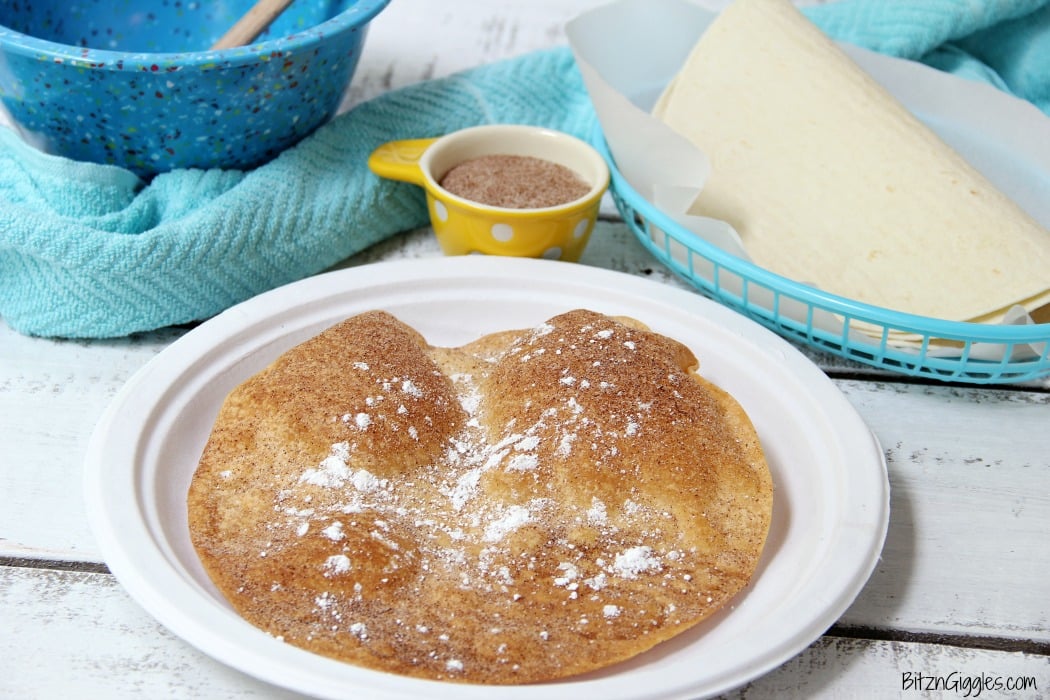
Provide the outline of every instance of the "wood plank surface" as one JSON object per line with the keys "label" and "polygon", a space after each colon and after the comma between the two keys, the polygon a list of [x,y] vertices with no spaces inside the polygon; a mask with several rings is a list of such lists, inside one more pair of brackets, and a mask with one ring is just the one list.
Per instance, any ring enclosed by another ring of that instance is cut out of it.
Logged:
{"label": "wood plank surface", "polygon": [[564,24],[585,10],[607,4],[602,0],[502,0],[495,2],[476,0],[436,3],[431,0],[394,0],[372,24],[357,74],[344,101],[345,108],[386,91],[421,81],[445,76],[480,65],[565,43]]}
{"label": "wood plank surface", "polygon": [[[111,575],[96,573],[0,567],[0,608],[5,611],[4,623],[22,631],[18,636],[0,635],[0,699],[58,699],[71,697],[139,700],[143,698],[233,700],[249,698],[290,699],[300,696],[257,680],[208,657],[170,633],[134,604]],[[958,683],[978,675],[1001,679],[1032,678],[1037,688],[1015,693],[987,693],[984,698],[1037,698],[1041,689],[1050,688],[1050,660],[1046,656],[931,644],[825,636],[779,668],[727,696],[739,700],[825,698],[963,697],[962,693],[904,693],[903,682],[919,682],[916,676]]]}
{"label": "wood plank surface", "polygon": [[1050,425],[1050,394],[1040,391],[915,384],[884,381],[838,381],[838,385],[878,437],[886,453],[891,481],[891,518],[882,559],[865,590],[842,620],[842,624],[899,628],[914,631],[1034,639],[1050,643],[1050,551],[1045,544],[1050,515],[1050,453],[1047,430]]}

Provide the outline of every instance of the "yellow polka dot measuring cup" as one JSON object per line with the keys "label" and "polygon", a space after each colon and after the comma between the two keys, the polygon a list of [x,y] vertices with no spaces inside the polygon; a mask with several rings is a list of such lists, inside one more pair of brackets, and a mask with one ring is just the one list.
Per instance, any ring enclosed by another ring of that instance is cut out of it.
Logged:
{"label": "yellow polka dot measuring cup", "polygon": [[[539,257],[577,262],[585,247],[596,221],[601,198],[609,184],[609,169],[600,154],[583,141],[563,132],[524,125],[487,125],[464,129],[438,138],[411,139],[388,142],[375,150],[368,160],[369,168],[379,176],[421,185],[425,191],[431,223],[443,252],[448,255],[479,253],[523,257]],[[592,186],[584,196],[562,205],[541,208],[517,209],[492,206],[465,199],[442,188],[439,182],[448,171],[465,161],[488,155],[532,156],[564,166],[574,171]]]}

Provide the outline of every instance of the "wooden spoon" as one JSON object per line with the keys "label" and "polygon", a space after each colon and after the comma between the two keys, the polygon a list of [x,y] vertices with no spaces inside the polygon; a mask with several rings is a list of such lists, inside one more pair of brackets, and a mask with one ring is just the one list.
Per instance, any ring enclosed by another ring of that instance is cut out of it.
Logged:
{"label": "wooden spoon", "polygon": [[256,39],[294,0],[259,0],[210,48],[214,50],[242,46],[250,43]]}

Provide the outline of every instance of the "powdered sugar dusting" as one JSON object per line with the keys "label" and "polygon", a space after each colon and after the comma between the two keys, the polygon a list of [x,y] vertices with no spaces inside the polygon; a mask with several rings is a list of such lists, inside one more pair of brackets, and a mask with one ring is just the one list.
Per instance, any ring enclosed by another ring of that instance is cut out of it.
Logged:
{"label": "powdered sugar dusting", "polygon": [[642,545],[629,548],[623,552],[616,555],[611,569],[614,574],[627,579],[634,579],[643,574],[661,570],[662,565],[659,557],[654,555],[651,547]]}
{"label": "powdered sugar dusting", "polygon": [[483,538],[484,542],[497,542],[501,540],[509,533],[519,528],[532,520],[532,516],[528,508],[518,505],[511,505],[496,519],[486,525]]}
{"label": "powdered sugar dusting", "polygon": [[344,442],[332,445],[332,453],[315,468],[305,470],[299,478],[299,482],[323,487],[334,488],[341,487],[351,474],[346,462],[349,457],[349,444]]}
{"label": "powdered sugar dusting", "polygon": [[343,531],[343,525],[340,521],[335,521],[321,531],[324,536],[330,540],[337,542],[345,538]]}
{"label": "powdered sugar dusting", "polygon": [[352,476],[352,483],[354,488],[364,493],[370,492],[380,488],[384,485],[384,482],[366,470],[360,469],[354,472]]}
{"label": "powdered sugar dusting", "polygon": [[482,468],[474,468],[463,474],[456,482],[454,487],[448,493],[453,509],[457,511],[461,510],[467,501],[476,494],[476,490],[482,474]]}
{"label": "powdered sugar dusting", "polygon": [[537,456],[533,454],[519,454],[511,457],[506,468],[511,471],[525,471],[534,469],[538,466],[539,460]]}
{"label": "powdered sugar dusting", "polygon": [[[674,531],[672,518],[634,489],[590,495],[586,481],[580,480],[579,502],[566,502],[573,489],[555,481],[576,478],[550,465],[560,459],[598,469],[617,463],[618,443],[644,434],[652,405],[642,402],[621,405],[614,416],[602,415],[603,397],[620,396],[622,378],[607,372],[610,363],[598,359],[547,375],[558,391],[548,404],[495,425],[482,390],[483,377],[463,373],[448,376],[464,416],[455,432],[397,476],[370,460],[371,441],[398,430],[403,439],[427,445],[427,405],[423,379],[384,374],[369,392],[323,420],[332,422],[348,439],[332,443],[329,454],[290,478],[304,489],[287,488],[275,507],[297,539],[323,538],[325,555],[313,564],[332,588],[313,599],[319,620],[366,645],[386,644],[378,624],[370,631],[361,612],[393,585],[425,587],[429,578],[451,581],[455,588],[517,603],[531,595],[529,586],[549,586],[556,604],[566,605],[565,619],[575,626],[639,625],[624,585],[646,579],[661,590],[685,579],[671,575],[691,557],[687,549],[666,547],[664,531]],[[595,324],[572,336],[548,322],[523,335],[499,357],[478,358],[491,368],[512,357],[515,363],[558,363],[580,344],[637,349],[638,341],[618,328]],[[452,654],[454,629],[438,630],[439,620],[407,616],[401,633],[427,639],[433,650],[429,660],[451,675],[464,673],[464,657]],[[491,652],[509,664],[515,661],[501,621],[493,619]],[[554,628],[533,631],[543,641],[551,641],[560,633]],[[371,371],[369,363],[353,363],[355,370]]]}
{"label": "powdered sugar dusting", "polygon": [[423,398],[423,392],[410,380],[404,380],[401,385],[401,391],[406,394],[418,398]]}
{"label": "powdered sugar dusting", "polygon": [[607,510],[605,504],[597,498],[593,498],[590,507],[587,512],[587,521],[592,524],[599,525],[603,525],[607,524],[608,520]]}
{"label": "powdered sugar dusting", "polygon": [[325,576],[334,576],[344,574],[351,570],[351,563],[349,557],[343,554],[338,554],[327,557],[323,567]]}

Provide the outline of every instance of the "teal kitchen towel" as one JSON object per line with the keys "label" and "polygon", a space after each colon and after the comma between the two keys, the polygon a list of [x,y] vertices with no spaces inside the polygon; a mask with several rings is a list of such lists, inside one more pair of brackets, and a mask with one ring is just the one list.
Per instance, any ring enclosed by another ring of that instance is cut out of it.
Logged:
{"label": "teal kitchen towel", "polygon": [[804,13],[827,34],[836,39],[892,56],[918,61],[963,77],[986,82],[1031,102],[1050,116],[1050,0],[840,0],[834,3],[805,7]]}
{"label": "teal kitchen towel", "polygon": [[[80,338],[114,337],[204,319],[258,293],[316,273],[396,233],[427,224],[425,205],[419,187],[375,178],[364,165],[370,151],[387,140],[437,135],[476,124],[506,122],[537,124],[588,137],[597,121],[568,48],[559,46],[386,93],[343,114],[271,162],[250,171],[182,170],[156,176],[148,184],[125,170],[39,154],[6,129],[0,129],[0,316],[14,329],[29,335]],[[921,3],[890,0],[844,0],[807,11],[831,36],[994,83],[1047,109],[1048,0],[930,0]]]}

